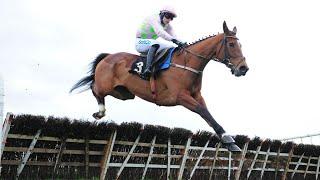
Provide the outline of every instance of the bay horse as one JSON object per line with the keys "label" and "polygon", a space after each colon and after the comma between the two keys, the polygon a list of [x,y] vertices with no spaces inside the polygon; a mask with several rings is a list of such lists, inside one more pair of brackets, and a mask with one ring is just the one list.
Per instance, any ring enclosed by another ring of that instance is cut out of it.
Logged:
{"label": "bay horse", "polygon": [[70,91],[71,92],[79,87],[86,86],[91,89],[98,103],[99,111],[93,114],[93,118],[100,119],[105,115],[105,97],[109,95],[121,100],[133,99],[137,96],[145,100],[156,104],[160,106],[172,106],[181,105],[198,114],[211,126],[219,137],[222,143],[231,151],[240,151],[240,148],[236,145],[234,140],[230,135],[226,135],[224,129],[216,121],[209,112],[204,99],[201,94],[202,73],[207,64],[211,59],[225,64],[235,76],[244,76],[249,69],[246,63],[245,58],[242,53],[241,46],[236,35],[237,30],[235,26],[232,31],[229,30],[225,21],[223,23],[223,33],[205,38],[181,48],[173,54],[170,68],[158,74],[154,82],[156,85],[152,91],[152,83],[142,79],[137,75],[129,73],[132,63],[140,56],[124,52],[112,54],[102,53],[92,62],[91,67],[90,74],[77,82]]}

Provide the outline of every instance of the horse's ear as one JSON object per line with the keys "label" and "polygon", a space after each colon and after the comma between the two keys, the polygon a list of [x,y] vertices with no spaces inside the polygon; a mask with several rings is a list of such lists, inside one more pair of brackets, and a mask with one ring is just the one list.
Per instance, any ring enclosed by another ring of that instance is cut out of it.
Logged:
{"label": "horse's ear", "polygon": [[237,32],[237,28],[235,26],[233,29],[233,33],[236,34]]}
{"label": "horse's ear", "polygon": [[223,27],[224,33],[227,33],[225,34],[229,33],[229,30],[225,21],[223,23]]}

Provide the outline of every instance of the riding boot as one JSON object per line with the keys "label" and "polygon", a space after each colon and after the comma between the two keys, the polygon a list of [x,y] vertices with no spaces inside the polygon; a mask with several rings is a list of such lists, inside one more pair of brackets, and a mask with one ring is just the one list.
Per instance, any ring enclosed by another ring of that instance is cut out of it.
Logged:
{"label": "riding boot", "polygon": [[155,45],[154,45],[152,46],[151,46],[149,50],[147,55],[146,68],[142,74],[142,77],[147,77],[150,73],[151,75],[151,66],[155,55],[157,50],[160,47]]}

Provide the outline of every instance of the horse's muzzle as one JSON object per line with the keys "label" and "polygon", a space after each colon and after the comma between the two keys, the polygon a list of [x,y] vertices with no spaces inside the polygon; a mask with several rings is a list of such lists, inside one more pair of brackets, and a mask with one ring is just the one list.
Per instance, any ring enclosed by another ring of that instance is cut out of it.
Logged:
{"label": "horse's muzzle", "polygon": [[247,66],[241,66],[239,69],[240,74],[244,76],[249,69]]}
{"label": "horse's muzzle", "polygon": [[236,69],[231,69],[232,74],[233,74],[238,77],[241,76],[245,76],[247,72],[249,69],[247,66],[242,65],[242,67],[241,65],[238,69],[234,68]]}

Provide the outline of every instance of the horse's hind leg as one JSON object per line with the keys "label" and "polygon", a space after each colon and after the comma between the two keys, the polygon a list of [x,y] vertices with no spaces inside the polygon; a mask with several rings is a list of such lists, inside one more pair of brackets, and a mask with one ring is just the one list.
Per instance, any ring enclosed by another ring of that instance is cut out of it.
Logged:
{"label": "horse's hind leg", "polygon": [[92,116],[96,119],[98,120],[105,116],[105,110],[106,112],[105,105],[105,98],[98,95],[94,92],[93,88],[92,87],[92,92],[96,99],[98,103],[99,109],[99,111],[95,113],[94,112]]}

